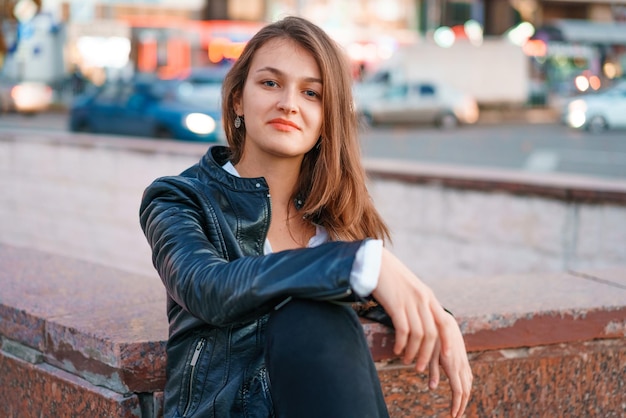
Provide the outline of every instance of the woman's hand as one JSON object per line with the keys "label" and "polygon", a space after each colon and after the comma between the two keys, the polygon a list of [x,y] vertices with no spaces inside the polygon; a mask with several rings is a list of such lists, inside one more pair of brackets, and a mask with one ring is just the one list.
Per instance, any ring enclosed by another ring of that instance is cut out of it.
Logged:
{"label": "woman's hand", "polygon": [[378,284],[373,293],[374,297],[385,309],[391,318],[395,329],[395,340],[394,351],[397,356],[403,354],[403,361],[408,364],[415,360],[417,371],[423,372],[430,363],[431,378],[430,386],[435,388],[439,380],[439,368],[432,365],[440,362],[450,381],[452,392],[452,417],[461,417],[469,399],[472,380],[472,375],[462,335],[453,317],[443,310],[430,288],[420,280],[398,259],[386,249],[383,249],[381,268]]}
{"label": "woman's hand", "polygon": [[[440,340],[435,347],[435,355],[431,358],[429,370],[429,386],[432,391],[438,386],[440,377],[439,366],[441,366],[448,377],[452,393],[451,408],[451,413],[453,417],[461,417],[465,410],[469,400],[473,377],[461,332],[455,319],[450,315],[446,313],[448,317],[444,320],[449,323],[444,327]],[[441,349],[443,340],[445,343],[445,349]]]}
{"label": "woman's hand", "polygon": [[433,354],[439,335],[434,313],[438,310],[446,314],[440,306],[432,291],[411,272],[404,264],[385,248],[383,248],[381,270],[377,286],[373,292],[373,296],[384,308],[391,318],[395,329],[395,338],[394,353],[399,356],[404,352],[403,358],[406,365],[416,360],[416,369],[421,372],[425,370]]}

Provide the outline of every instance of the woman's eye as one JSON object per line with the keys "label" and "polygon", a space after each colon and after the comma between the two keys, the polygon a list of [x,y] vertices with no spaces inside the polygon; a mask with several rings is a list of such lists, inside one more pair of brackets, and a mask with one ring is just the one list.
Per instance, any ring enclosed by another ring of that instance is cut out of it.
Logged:
{"label": "woman's eye", "polygon": [[309,97],[314,98],[316,98],[320,96],[316,91],[311,90],[307,90],[303,93]]}
{"label": "woman's eye", "polygon": [[277,83],[275,81],[271,80],[266,80],[268,81],[264,81],[263,84],[268,87],[276,87],[277,85]]}

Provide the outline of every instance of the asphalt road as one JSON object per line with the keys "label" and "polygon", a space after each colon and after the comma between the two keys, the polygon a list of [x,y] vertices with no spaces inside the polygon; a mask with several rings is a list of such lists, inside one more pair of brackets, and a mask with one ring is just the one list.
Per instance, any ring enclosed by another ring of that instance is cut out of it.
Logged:
{"label": "asphalt road", "polygon": [[[433,127],[388,126],[365,129],[361,137],[364,158],[379,158],[485,167],[492,167],[537,172],[552,172],[571,173],[626,180],[626,131],[610,131],[598,134],[573,130],[556,123],[523,123],[518,121],[507,123],[492,123],[464,126],[451,130],[443,130]],[[30,132],[67,131],[66,115],[53,113],[31,116],[4,114],[0,116],[0,131],[19,131],[26,135]]]}
{"label": "asphalt road", "polygon": [[436,128],[424,128],[390,127],[373,129],[362,136],[363,152],[364,156],[407,160],[425,162],[501,168],[537,172],[561,172],[623,179],[626,178],[626,131],[609,131],[597,134],[574,130],[556,123],[546,124],[533,124],[515,123],[466,126],[448,131],[442,131]]}

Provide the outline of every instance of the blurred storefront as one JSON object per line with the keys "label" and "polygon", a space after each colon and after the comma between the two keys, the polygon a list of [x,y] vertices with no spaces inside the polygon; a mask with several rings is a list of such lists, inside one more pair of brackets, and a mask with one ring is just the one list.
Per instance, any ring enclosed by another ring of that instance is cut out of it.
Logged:
{"label": "blurred storefront", "polygon": [[[56,10],[61,21],[66,22],[68,37],[66,45],[66,57],[68,68],[75,68],[94,83],[100,84],[113,78],[126,78],[136,74],[139,66],[148,67],[148,72],[155,73],[162,67],[166,73],[173,65],[187,67],[191,64],[185,59],[191,41],[186,22],[198,21],[203,1],[181,0],[177,2],[152,0],[144,1],[80,0],[46,0],[56,3]],[[146,26],[144,22],[152,20],[153,24]]]}
{"label": "blurred storefront", "polygon": [[557,104],[561,98],[596,90],[612,85],[614,81],[626,76],[626,0],[606,1],[562,2],[551,0],[539,1],[534,13],[537,29],[526,48],[532,60],[534,74],[536,82],[541,84],[547,101],[554,100]]}
{"label": "blurred storefront", "polygon": [[378,63],[387,59],[401,46],[416,42],[420,37],[420,26],[422,5],[432,0],[267,0],[267,20],[274,20],[288,14],[296,14],[307,17],[321,26],[335,39],[344,46],[353,63],[355,77],[359,78],[363,72],[373,69]]}
{"label": "blurred storefront", "polygon": [[[597,85],[593,76],[598,77],[601,85],[624,74],[626,40],[620,35],[610,38],[615,30],[622,33],[626,20],[626,0],[305,0],[41,0],[41,13],[48,15],[63,36],[56,39],[63,42],[62,65],[67,75],[76,71],[98,84],[112,77],[123,77],[138,73],[157,74],[162,77],[171,77],[189,68],[228,63],[237,57],[246,41],[265,23],[290,14],[305,16],[320,25],[344,46],[354,64],[355,79],[387,59],[402,46],[432,40],[438,29],[445,27],[458,38],[471,39],[468,22],[484,36],[507,36],[522,23],[530,24],[536,32],[530,43],[524,47],[529,57],[534,85],[545,94],[567,94],[577,76],[584,75],[592,88]],[[12,6],[21,0],[6,0],[0,13],[12,13]],[[573,19],[588,21],[585,29],[572,26]],[[4,22],[4,33],[12,34],[15,23]],[[617,29],[608,31],[595,25],[614,25]],[[5,38],[4,52],[9,54],[7,43]],[[584,32],[594,36],[581,37]]]}
{"label": "blurred storefront", "polygon": [[[68,28],[66,52],[67,68],[76,68],[97,82],[108,77],[123,76],[130,71],[137,72],[156,73],[163,77],[171,77],[190,67],[222,64],[236,58],[247,40],[265,23],[290,14],[302,15],[316,22],[343,44],[354,63],[356,77],[367,67],[388,58],[399,45],[415,42],[419,35],[419,27],[424,6],[434,0],[221,0],[215,1],[193,0],[44,0],[45,7],[55,12],[61,22],[65,22]],[[94,50],[102,50],[103,54],[94,54]]]}
{"label": "blurred storefront", "polygon": [[568,96],[590,90],[597,90],[606,85],[610,85],[613,80],[623,77],[626,67],[626,23],[612,22],[593,22],[581,20],[567,20],[559,19],[539,28],[531,41],[534,61],[539,74],[544,76],[548,92],[561,96]]}

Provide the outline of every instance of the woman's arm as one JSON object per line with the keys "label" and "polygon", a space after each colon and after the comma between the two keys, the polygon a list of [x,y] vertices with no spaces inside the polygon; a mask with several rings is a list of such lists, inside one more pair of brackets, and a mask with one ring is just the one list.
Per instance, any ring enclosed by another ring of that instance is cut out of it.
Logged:
{"label": "woman's arm", "polygon": [[153,262],[171,298],[186,310],[209,324],[219,326],[251,320],[267,312],[288,297],[297,297],[313,299],[340,299],[351,295],[350,275],[355,255],[362,242],[331,242],[315,248],[285,251],[263,256],[245,256],[229,261],[224,255],[226,250],[220,226],[207,224],[207,208],[200,208],[200,203],[187,192],[170,184],[151,186],[140,210],[140,221],[153,253]]}

